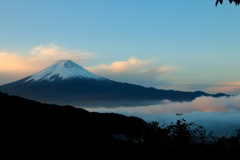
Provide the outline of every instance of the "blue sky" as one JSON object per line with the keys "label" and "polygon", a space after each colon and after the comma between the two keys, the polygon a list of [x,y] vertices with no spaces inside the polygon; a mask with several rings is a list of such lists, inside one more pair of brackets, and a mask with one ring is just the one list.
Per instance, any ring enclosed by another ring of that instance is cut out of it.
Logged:
{"label": "blue sky", "polygon": [[50,65],[60,59],[70,59],[87,69],[95,73],[117,81],[133,83],[156,88],[191,91],[200,90],[212,93],[222,92],[236,95],[240,93],[240,74],[238,73],[240,54],[239,38],[240,34],[239,30],[240,26],[239,15],[240,8],[226,1],[221,5],[215,7],[215,0],[171,0],[73,0],[20,0],[0,0],[0,84],[11,82],[32,74]]}

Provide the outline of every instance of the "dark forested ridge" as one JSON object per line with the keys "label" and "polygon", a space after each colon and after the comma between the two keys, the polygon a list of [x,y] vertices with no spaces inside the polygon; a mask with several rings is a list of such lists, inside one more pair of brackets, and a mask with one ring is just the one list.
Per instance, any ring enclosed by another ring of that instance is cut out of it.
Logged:
{"label": "dark forested ridge", "polygon": [[83,109],[70,106],[62,106],[45,104],[15,96],[10,96],[7,94],[0,92],[1,110],[1,117],[3,117],[3,124],[1,127],[1,135],[2,148],[4,148],[11,152],[21,150],[21,153],[25,152],[28,153],[35,152],[38,154],[57,151],[55,154],[59,154],[71,151],[72,153],[85,154],[85,151],[89,150],[90,151],[106,149],[106,151],[112,149],[112,146],[118,146],[125,145],[126,142],[117,137],[129,135],[137,135],[143,128],[146,124],[146,122],[139,118],[135,117],[129,117],[114,113],[105,113],[89,112]]}
{"label": "dark forested ridge", "polygon": [[[137,117],[130,117],[114,113],[105,113],[89,112],[83,109],[70,106],[61,106],[41,103],[16,96],[13,96],[0,92],[1,112],[2,121],[1,122],[1,148],[2,153],[6,153],[8,157],[19,155],[29,156],[34,159],[39,157],[54,156],[52,158],[67,156],[68,159],[73,156],[76,158],[84,158],[86,159],[95,157],[100,158],[143,158],[144,155],[149,158],[154,157],[160,157],[164,156],[173,157],[180,156],[185,158],[189,156],[196,156],[195,158],[203,158],[210,155],[215,157],[225,155],[232,156],[239,153],[240,132],[233,136],[229,137],[223,137],[217,138],[213,136],[210,142],[204,128],[193,123],[188,123],[182,117],[175,123],[169,126],[163,127],[156,122],[148,123]],[[193,140],[198,133],[198,141]],[[195,128],[190,127],[195,126]]]}

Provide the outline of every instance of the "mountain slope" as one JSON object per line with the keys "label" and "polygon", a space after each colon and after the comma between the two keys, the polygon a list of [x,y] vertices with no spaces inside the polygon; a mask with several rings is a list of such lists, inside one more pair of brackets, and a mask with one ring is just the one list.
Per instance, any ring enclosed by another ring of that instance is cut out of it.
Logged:
{"label": "mountain slope", "polygon": [[60,60],[49,67],[32,75],[11,83],[0,86],[0,91],[30,99],[46,103],[65,105],[73,105],[78,107],[109,106],[120,106],[145,105],[158,103],[163,100],[178,101],[190,101],[200,96],[212,96],[216,97],[223,96],[228,96],[224,94],[216,94],[212,95],[201,91],[192,92],[188,92],[168,90],[163,90],[152,88],[147,88],[142,86],[114,81],[97,75],[88,71],[77,64],[69,60]]}
{"label": "mountain slope", "polygon": [[18,156],[25,155],[31,159],[35,156],[39,157],[44,155],[45,159],[50,154],[54,155],[54,158],[59,155],[68,152],[68,157],[75,153],[79,157],[85,157],[90,150],[94,153],[100,149],[104,150],[105,149],[109,151],[112,148],[112,153],[116,149],[112,147],[122,147],[121,151],[127,151],[125,147],[132,147],[132,145],[127,143],[116,137],[118,135],[126,136],[133,135],[137,135],[141,133],[147,123],[139,117],[127,116],[115,113],[107,113],[89,112],[81,108],[77,108],[70,106],[61,106],[49,104],[45,104],[15,96],[11,96],[0,92],[0,99],[1,105],[0,110],[2,120],[1,127],[1,148],[2,153],[6,153],[7,156]]}
{"label": "mountain slope", "polygon": [[51,66],[41,71],[36,73],[28,78],[25,82],[32,81],[39,81],[43,80],[54,81],[58,79],[63,79],[61,80],[75,78],[96,79],[100,79],[98,80],[105,79],[105,78],[99,76],[88,71],[79,65],[69,60],[59,60]]}

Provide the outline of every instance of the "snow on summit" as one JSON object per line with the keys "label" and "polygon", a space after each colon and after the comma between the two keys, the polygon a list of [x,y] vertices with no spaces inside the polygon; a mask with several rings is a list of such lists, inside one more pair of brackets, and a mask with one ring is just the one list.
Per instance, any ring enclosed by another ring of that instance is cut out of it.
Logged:
{"label": "snow on summit", "polygon": [[34,80],[32,81],[44,80],[53,81],[60,78],[63,79],[77,78],[94,79],[99,79],[97,80],[106,79],[95,74],[90,72],[79,65],[70,60],[59,60],[51,66],[48,67],[43,70],[36,73],[30,76],[26,81],[26,82],[29,81]]}

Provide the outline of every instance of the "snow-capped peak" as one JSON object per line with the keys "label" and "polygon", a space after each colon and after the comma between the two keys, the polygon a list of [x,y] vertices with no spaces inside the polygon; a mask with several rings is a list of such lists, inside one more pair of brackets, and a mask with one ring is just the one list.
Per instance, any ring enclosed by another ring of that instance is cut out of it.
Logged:
{"label": "snow-capped peak", "polygon": [[59,60],[51,66],[48,67],[43,70],[36,73],[30,76],[25,82],[33,80],[33,81],[44,80],[53,81],[60,78],[61,79],[79,78],[90,79],[95,79],[99,80],[106,79],[95,74],[90,72],[79,65],[70,60]]}

